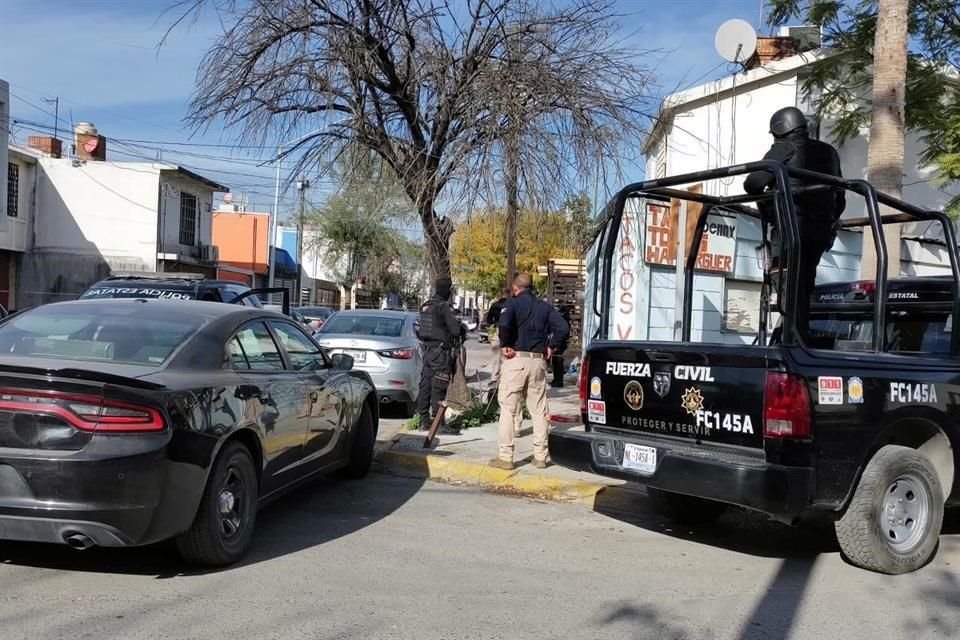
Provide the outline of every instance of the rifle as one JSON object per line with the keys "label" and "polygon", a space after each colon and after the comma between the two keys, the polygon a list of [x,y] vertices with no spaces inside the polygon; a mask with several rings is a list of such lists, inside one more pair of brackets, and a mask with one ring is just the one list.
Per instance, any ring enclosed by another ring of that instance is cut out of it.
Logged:
{"label": "rifle", "polygon": [[437,413],[425,438],[423,448],[430,448],[440,426],[443,422],[448,405],[445,401],[441,401],[438,407]]}

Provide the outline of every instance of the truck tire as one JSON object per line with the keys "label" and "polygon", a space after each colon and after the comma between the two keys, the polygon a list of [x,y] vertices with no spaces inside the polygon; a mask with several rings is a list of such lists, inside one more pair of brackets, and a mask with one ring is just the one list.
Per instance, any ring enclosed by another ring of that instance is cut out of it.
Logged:
{"label": "truck tire", "polygon": [[841,519],[835,523],[836,536],[843,554],[854,565],[884,574],[901,574],[914,571],[926,565],[937,551],[944,512],[943,492],[935,469],[929,459],[913,448],[889,445],[880,449],[867,464],[849,506]]}
{"label": "truck tire", "polygon": [[647,487],[647,494],[656,511],[680,523],[690,525],[705,525],[714,521],[727,510],[728,504],[715,501],[653,488]]}

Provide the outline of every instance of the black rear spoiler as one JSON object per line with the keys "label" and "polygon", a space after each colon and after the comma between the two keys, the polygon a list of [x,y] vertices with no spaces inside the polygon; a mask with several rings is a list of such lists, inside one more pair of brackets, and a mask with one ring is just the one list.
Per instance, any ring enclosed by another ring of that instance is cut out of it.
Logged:
{"label": "black rear spoiler", "polygon": [[164,385],[146,381],[133,377],[128,377],[90,369],[69,368],[53,369],[43,367],[25,366],[17,364],[0,364],[0,373],[12,373],[17,374],[59,377],[117,385],[149,390],[164,389]]}

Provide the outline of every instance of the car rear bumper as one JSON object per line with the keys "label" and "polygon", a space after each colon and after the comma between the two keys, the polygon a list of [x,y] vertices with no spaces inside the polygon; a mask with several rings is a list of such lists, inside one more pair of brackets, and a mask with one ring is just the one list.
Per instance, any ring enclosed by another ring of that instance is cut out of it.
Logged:
{"label": "car rear bumper", "polygon": [[380,400],[386,402],[411,402],[415,400],[417,395],[419,384],[418,376],[412,367],[408,369],[405,367],[401,368],[390,369],[384,372],[369,373]]}
{"label": "car rear bumper", "polygon": [[205,479],[205,471],[199,466],[174,462],[166,454],[169,437],[165,433],[143,437],[117,436],[95,437],[82,452],[25,452],[0,449],[0,539],[60,543],[66,543],[69,534],[81,534],[101,546],[123,546],[148,544],[174,536],[188,529],[197,510]]}
{"label": "car rear bumper", "polygon": [[[605,433],[590,433],[571,431],[552,431],[549,438],[549,449],[552,460],[562,466],[639,483],[658,489],[729,503],[766,513],[782,521],[791,522],[809,508],[813,485],[813,470],[809,468],[767,464],[763,458],[733,454],[712,456],[706,450],[694,451],[693,447],[670,443],[664,439],[626,437]],[[657,464],[655,472],[649,475],[622,467],[623,446],[627,441],[657,448]]]}

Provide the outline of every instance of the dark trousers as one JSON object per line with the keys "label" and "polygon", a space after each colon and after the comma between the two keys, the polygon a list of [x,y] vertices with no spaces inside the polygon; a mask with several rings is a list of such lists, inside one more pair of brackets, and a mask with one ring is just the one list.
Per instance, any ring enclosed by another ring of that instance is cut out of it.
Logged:
{"label": "dark trousers", "polygon": [[836,237],[836,231],[832,222],[824,220],[813,219],[803,216],[798,216],[800,257],[797,278],[797,302],[795,326],[797,333],[803,341],[807,341],[809,334],[810,301],[816,282],[817,269],[823,254],[830,250]]}
{"label": "dark trousers", "polygon": [[551,361],[553,376],[551,386],[558,387],[562,387],[564,378],[565,370],[563,354],[561,352],[552,356],[552,363]]}
{"label": "dark trousers", "polygon": [[453,353],[451,349],[445,348],[438,343],[426,343],[423,350],[423,364],[417,401],[417,412],[421,419],[421,428],[425,429],[429,427],[432,415],[436,415],[440,402],[444,400],[450,383],[453,371]]}

